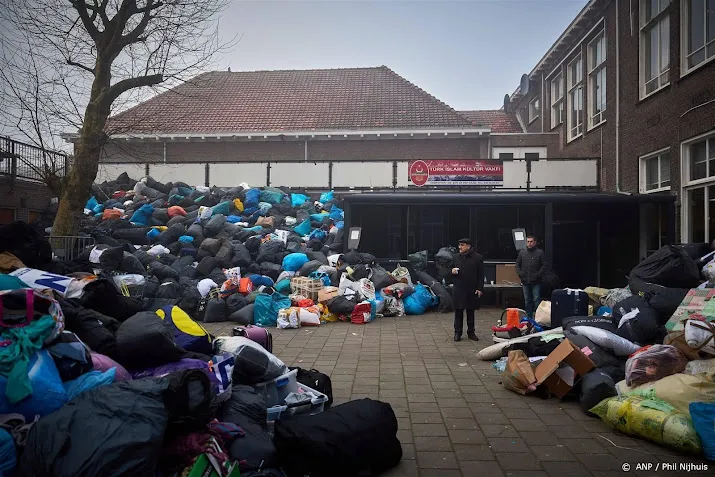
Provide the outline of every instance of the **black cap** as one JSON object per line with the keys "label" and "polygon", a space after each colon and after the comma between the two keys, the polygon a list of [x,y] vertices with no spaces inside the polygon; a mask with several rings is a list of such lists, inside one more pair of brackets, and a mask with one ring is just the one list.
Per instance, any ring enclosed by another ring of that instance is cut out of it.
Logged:
{"label": "black cap", "polygon": [[472,241],[468,238],[463,238],[458,241],[458,244],[464,244],[472,246]]}

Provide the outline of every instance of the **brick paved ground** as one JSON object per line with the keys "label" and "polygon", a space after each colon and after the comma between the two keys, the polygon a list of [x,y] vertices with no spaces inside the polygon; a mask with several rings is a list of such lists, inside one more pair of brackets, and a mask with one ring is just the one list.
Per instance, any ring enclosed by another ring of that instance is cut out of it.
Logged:
{"label": "brick paved ground", "polygon": [[[655,471],[655,464],[705,461],[680,456],[665,448],[615,433],[599,419],[586,416],[577,403],[518,395],[503,388],[498,374],[491,365],[476,358],[476,351],[492,343],[490,327],[496,323],[501,310],[482,310],[477,314],[479,342],[453,342],[452,316],[447,314],[430,314],[421,316],[379,319],[366,325],[354,325],[340,322],[296,330],[271,330],[274,337],[274,353],[288,365],[317,369],[331,376],[335,404],[358,398],[367,397],[389,402],[397,415],[404,456],[400,466],[384,476],[389,477],[525,476],[532,477],[610,477],[628,475],[621,469],[625,462],[633,466],[628,474],[639,476],[686,475],[677,471]],[[213,334],[231,334],[232,325],[222,323],[207,326]],[[637,463],[654,465],[652,470],[635,471]],[[687,475],[712,475],[712,463],[708,472],[693,472]]]}

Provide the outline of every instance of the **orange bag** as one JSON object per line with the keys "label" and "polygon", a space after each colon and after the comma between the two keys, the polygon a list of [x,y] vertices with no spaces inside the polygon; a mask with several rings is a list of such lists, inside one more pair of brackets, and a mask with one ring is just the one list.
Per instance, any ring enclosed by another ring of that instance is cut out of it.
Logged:
{"label": "orange bag", "polygon": [[253,292],[254,288],[252,281],[248,278],[241,278],[239,282],[239,287],[238,292],[244,295],[247,295]]}
{"label": "orange bag", "polygon": [[172,206],[168,208],[168,214],[170,218],[172,218],[176,216],[185,216],[188,214],[187,213],[182,207],[178,206]]}
{"label": "orange bag", "polygon": [[311,307],[315,305],[313,300],[309,299],[302,299],[297,302],[297,306],[301,308],[307,308]]}
{"label": "orange bag", "polygon": [[520,327],[520,317],[519,310],[515,308],[507,308],[507,320],[506,327]]}
{"label": "orange bag", "polygon": [[122,214],[121,211],[114,209],[105,209],[102,216],[103,220],[113,219],[117,219],[121,218]]}

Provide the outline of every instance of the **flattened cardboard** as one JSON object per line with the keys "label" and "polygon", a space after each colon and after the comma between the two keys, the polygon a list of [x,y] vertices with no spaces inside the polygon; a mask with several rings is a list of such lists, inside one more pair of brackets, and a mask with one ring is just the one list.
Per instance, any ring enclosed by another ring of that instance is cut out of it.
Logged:
{"label": "flattened cardboard", "polygon": [[325,303],[331,299],[337,297],[338,291],[338,287],[323,287],[318,293],[318,303]]}
{"label": "flattened cardboard", "polygon": [[515,264],[496,264],[496,284],[500,285],[511,284],[521,284],[520,279],[517,273]]}
{"label": "flattened cardboard", "polygon": [[595,364],[575,345],[567,339],[564,339],[562,343],[551,353],[536,367],[535,374],[538,385],[544,384],[551,394],[555,395],[561,398],[566,395],[576,382],[570,384],[562,379],[556,372],[562,362],[573,369],[577,376],[582,376],[594,368]]}

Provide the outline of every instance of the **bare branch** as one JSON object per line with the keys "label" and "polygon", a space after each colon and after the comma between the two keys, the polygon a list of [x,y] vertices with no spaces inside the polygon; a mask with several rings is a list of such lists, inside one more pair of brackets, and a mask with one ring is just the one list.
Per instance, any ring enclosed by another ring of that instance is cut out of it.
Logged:
{"label": "bare branch", "polygon": [[66,60],[66,61],[68,65],[72,66],[77,67],[94,75],[94,70],[82,64],[73,61],[69,59]]}
{"label": "bare branch", "polygon": [[163,77],[160,73],[155,75],[143,76],[125,79],[111,86],[110,88],[101,99],[101,101],[108,101],[110,105],[121,95],[131,89],[145,87],[153,86],[163,82]]}
{"label": "bare branch", "polygon": [[92,18],[89,15],[87,9],[88,5],[78,0],[70,0],[70,2],[75,9],[78,13],[81,19],[86,30],[89,34],[92,39],[96,42],[100,36],[100,33],[98,29],[95,25]]}

